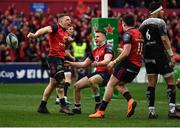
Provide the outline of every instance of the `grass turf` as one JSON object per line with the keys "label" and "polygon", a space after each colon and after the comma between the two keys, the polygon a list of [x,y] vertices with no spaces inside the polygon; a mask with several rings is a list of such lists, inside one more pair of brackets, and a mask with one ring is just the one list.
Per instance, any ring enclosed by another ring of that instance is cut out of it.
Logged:
{"label": "grass turf", "polygon": [[[92,119],[88,118],[88,115],[94,112],[94,100],[91,93],[90,89],[84,89],[82,92],[82,114],[80,115],[68,116],[58,112],[59,106],[54,104],[56,95],[54,91],[50,98],[48,104],[48,108],[51,114],[46,115],[37,113],[37,108],[40,102],[44,88],[45,88],[46,84],[0,84],[0,126],[7,127],[35,127],[33,126],[40,127],[141,127],[139,126],[146,127],[152,127],[156,126],[161,127],[180,127],[180,123],[179,119],[168,119],[167,115],[168,111],[167,97],[166,92],[166,86],[162,84],[158,84],[156,91],[156,103],[155,101],[156,110],[159,116],[159,118],[155,120],[148,120],[147,110],[146,95],[145,96],[146,88],[146,84],[129,84],[128,87],[131,93],[138,103],[135,114],[129,119],[126,118],[127,107],[127,103],[125,99],[120,95],[118,99],[111,100],[107,108],[105,118],[103,119]],[[73,103],[72,92],[72,88],[70,88],[69,95],[69,100]],[[180,94],[178,89],[177,92],[177,102],[180,102]]]}

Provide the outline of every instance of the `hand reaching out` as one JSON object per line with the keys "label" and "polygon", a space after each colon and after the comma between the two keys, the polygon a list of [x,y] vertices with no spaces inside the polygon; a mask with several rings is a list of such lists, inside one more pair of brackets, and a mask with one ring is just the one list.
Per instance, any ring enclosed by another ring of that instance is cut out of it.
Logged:
{"label": "hand reaching out", "polygon": [[115,63],[116,62],[112,61],[107,65],[108,69],[112,69],[114,67]]}
{"label": "hand reaching out", "polygon": [[29,34],[28,32],[27,38],[35,38],[36,37],[35,34],[30,32]]}

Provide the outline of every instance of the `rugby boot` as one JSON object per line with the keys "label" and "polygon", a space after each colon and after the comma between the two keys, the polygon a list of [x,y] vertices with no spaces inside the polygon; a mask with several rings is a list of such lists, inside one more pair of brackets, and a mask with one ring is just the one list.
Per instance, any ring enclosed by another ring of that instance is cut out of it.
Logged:
{"label": "rugby boot", "polygon": [[37,112],[45,114],[48,114],[49,112],[46,106],[44,107],[40,107],[40,105],[37,111]]}
{"label": "rugby boot", "polygon": [[72,111],[74,114],[81,114],[82,112],[81,113],[81,108],[76,109],[78,108],[73,108]]}
{"label": "rugby boot", "polygon": [[150,112],[148,118],[149,119],[157,119],[158,117],[158,115],[156,113],[152,112]]}
{"label": "rugby boot", "polygon": [[63,106],[59,111],[59,112],[64,113],[68,115],[74,115],[74,113],[70,111],[70,110],[67,106]]}
{"label": "rugby boot", "polygon": [[135,109],[137,105],[137,102],[132,99],[131,98],[128,102],[128,110],[127,115],[128,119],[130,117],[134,114]]}
{"label": "rugby boot", "polygon": [[93,114],[91,114],[90,113],[89,118],[104,118],[105,115],[104,111],[97,110],[97,112]]}

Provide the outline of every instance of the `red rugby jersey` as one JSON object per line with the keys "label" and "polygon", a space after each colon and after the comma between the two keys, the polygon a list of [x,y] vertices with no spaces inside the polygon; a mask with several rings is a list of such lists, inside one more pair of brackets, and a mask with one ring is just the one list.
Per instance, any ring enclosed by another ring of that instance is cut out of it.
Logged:
{"label": "red rugby jersey", "polygon": [[[112,61],[114,58],[114,56],[112,46],[109,44],[104,44],[103,46],[95,48],[89,56],[89,58],[93,61],[99,62],[104,60],[105,53],[106,55],[108,53],[113,55]],[[95,72],[108,71],[106,72],[112,73],[113,70],[111,69],[110,71],[107,67],[107,65],[103,66],[98,66],[95,68]]]}
{"label": "red rugby jersey", "polygon": [[127,57],[127,61],[128,60],[132,63],[140,67],[142,64],[142,52],[143,42],[142,44],[143,37],[139,30],[134,28],[132,28],[130,29],[123,34],[123,45],[129,43],[131,44],[131,50],[129,56]]}
{"label": "red rugby jersey", "polygon": [[50,56],[56,57],[64,59],[65,55],[65,39],[64,39],[67,35],[65,29],[64,29],[58,24],[53,24],[52,26],[51,24],[52,30],[54,32],[50,33],[49,34],[49,44],[50,48],[49,55]]}

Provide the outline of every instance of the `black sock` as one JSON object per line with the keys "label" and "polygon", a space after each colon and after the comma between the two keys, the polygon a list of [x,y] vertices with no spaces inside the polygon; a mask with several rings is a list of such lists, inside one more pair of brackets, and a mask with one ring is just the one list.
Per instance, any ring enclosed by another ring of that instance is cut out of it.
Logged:
{"label": "black sock", "polygon": [[147,97],[148,107],[152,106],[150,107],[154,106],[155,98],[155,88],[153,87],[148,87],[147,90],[146,95]]}
{"label": "black sock", "polygon": [[64,88],[64,96],[67,96],[67,92],[70,85],[70,83],[66,82],[65,81]]}
{"label": "black sock", "polygon": [[96,103],[100,103],[101,99],[100,98],[100,94],[99,96],[95,96],[95,101]]}
{"label": "black sock", "polygon": [[168,99],[169,103],[171,103],[175,104],[176,96],[176,92],[175,85],[168,85],[167,92]]}
{"label": "black sock", "polygon": [[42,100],[40,106],[41,107],[46,107],[47,102]]}
{"label": "black sock", "polygon": [[61,107],[67,106],[66,105],[66,103],[64,98],[62,98],[61,97],[60,102]]}
{"label": "black sock", "polygon": [[105,111],[106,108],[109,102],[103,100],[99,108],[100,111]]}
{"label": "black sock", "polygon": [[128,91],[123,94],[123,95],[128,102],[132,97],[131,95]]}

